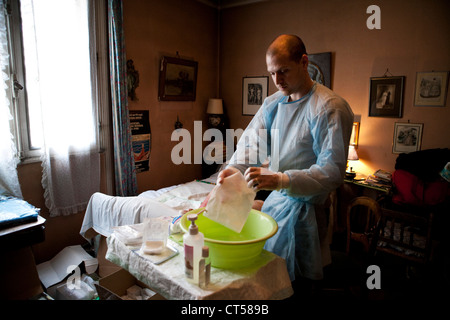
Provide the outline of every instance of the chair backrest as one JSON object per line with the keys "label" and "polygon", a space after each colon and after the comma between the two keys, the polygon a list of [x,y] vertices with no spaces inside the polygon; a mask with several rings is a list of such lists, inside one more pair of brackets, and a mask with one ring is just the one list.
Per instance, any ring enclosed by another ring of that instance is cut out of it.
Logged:
{"label": "chair backrest", "polygon": [[362,243],[363,249],[366,254],[374,251],[376,243],[376,240],[372,241],[373,237],[379,232],[379,224],[381,217],[381,208],[379,204],[376,200],[365,196],[361,196],[352,200],[347,208],[347,240],[346,253],[350,255],[350,244],[352,240]]}
{"label": "chair backrest", "polygon": [[394,210],[385,208],[382,209],[382,218],[380,224],[380,230],[376,250],[380,251],[413,261],[423,263],[427,263],[430,258],[432,247],[432,237],[431,236],[433,219],[434,215],[433,211],[424,210],[424,212],[419,213],[411,211],[406,208]]}

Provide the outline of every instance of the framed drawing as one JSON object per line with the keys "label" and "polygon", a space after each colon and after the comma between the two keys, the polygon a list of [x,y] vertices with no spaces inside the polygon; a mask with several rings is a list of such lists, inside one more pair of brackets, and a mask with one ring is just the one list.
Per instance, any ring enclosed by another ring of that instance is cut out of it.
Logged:
{"label": "framed drawing", "polygon": [[436,106],[441,107],[445,106],[447,90],[449,72],[418,72],[416,77],[416,81],[414,103],[415,106]]}
{"label": "framed drawing", "polygon": [[312,79],[326,86],[331,89],[331,52],[323,52],[325,53],[308,54],[308,58],[309,62],[308,67],[308,72],[311,78]]}
{"label": "framed drawing", "polygon": [[269,76],[263,76],[259,77],[243,77],[243,108],[242,115],[255,115],[261,106],[264,100],[268,94],[268,88]]}
{"label": "framed drawing", "polygon": [[369,116],[376,117],[386,117],[401,118],[402,116],[404,82],[405,76],[400,76],[396,77],[392,77],[370,78]]}
{"label": "framed drawing", "polygon": [[421,146],[422,133],[423,129],[423,124],[419,123],[415,124],[411,123],[400,123],[396,122],[394,127],[393,148],[393,153],[407,153],[417,151],[419,151]]}
{"label": "framed drawing", "polygon": [[160,101],[195,101],[196,97],[196,92],[197,70],[198,64],[197,62],[183,59],[164,56],[161,60],[159,80],[159,88],[158,97]]}

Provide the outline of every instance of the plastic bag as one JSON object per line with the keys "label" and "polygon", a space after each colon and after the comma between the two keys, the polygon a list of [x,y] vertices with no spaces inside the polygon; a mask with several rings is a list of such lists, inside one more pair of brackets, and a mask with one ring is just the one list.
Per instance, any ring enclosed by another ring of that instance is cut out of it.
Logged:
{"label": "plastic bag", "polygon": [[141,249],[143,253],[148,254],[159,254],[163,252],[166,247],[169,229],[169,221],[161,219],[155,218],[144,218],[144,229],[143,236],[142,245]]}
{"label": "plastic bag", "polygon": [[246,221],[251,210],[256,193],[253,189],[249,188],[241,172],[237,172],[225,178],[222,184],[218,185],[212,190],[204,215],[210,219],[236,232],[240,233]]}
{"label": "plastic bag", "polygon": [[137,245],[141,245],[142,243],[142,232],[138,230],[136,224],[135,226],[131,225],[127,225],[123,226],[113,227],[114,233],[118,239],[126,245],[132,246]]}

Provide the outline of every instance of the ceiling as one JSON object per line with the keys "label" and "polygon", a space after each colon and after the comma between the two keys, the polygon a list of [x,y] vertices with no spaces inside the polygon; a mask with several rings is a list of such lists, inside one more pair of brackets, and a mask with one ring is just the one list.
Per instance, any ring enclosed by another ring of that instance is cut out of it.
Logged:
{"label": "ceiling", "polygon": [[197,1],[205,4],[215,8],[219,10],[222,9],[233,7],[246,5],[254,3],[267,1],[269,0],[197,0]]}

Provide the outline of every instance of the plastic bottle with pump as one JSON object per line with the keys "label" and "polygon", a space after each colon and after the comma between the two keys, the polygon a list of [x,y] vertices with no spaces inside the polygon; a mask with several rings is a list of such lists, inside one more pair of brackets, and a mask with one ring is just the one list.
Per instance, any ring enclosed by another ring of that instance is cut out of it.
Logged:
{"label": "plastic bottle with pump", "polygon": [[209,247],[207,246],[203,246],[202,249],[202,256],[199,262],[199,285],[202,289],[203,288],[207,287],[210,281],[211,264],[210,262],[209,251]]}
{"label": "plastic bottle with pump", "polygon": [[201,258],[202,254],[202,248],[204,244],[204,236],[200,231],[199,233],[198,226],[194,223],[198,216],[195,214],[191,214],[187,217],[191,224],[189,227],[189,231],[183,236],[184,249],[185,259],[185,274],[188,281],[194,283],[198,285],[199,281],[199,262]]}

